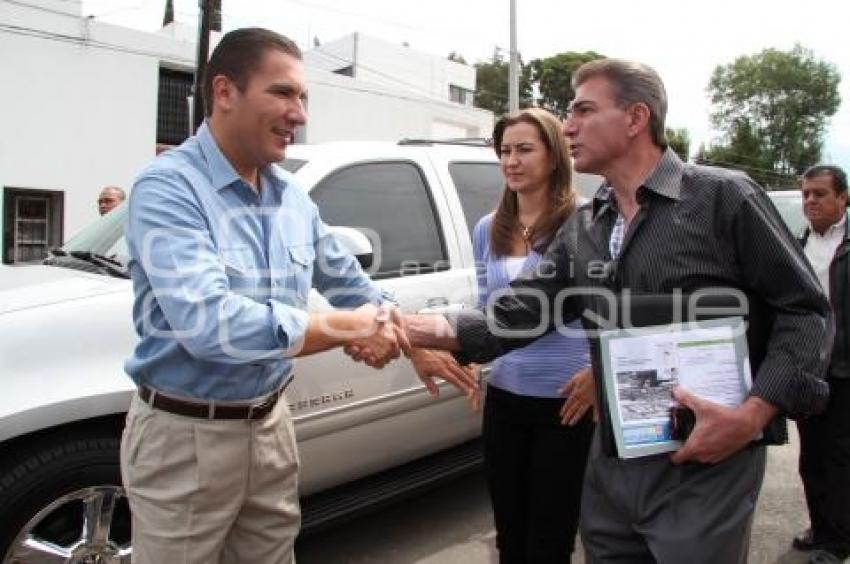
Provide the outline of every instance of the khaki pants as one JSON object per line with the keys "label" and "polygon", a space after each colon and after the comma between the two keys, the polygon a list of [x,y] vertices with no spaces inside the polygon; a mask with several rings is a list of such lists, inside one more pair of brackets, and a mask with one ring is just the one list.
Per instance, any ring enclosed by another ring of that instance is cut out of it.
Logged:
{"label": "khaki pants", "polygon": [[284,397],[280,399],[272,412],[263,420],[207,420],[184,417],[153,409],[134,395],[121,444],[121,468],[132,514],[133,562],[141,564],[294,563],[293,545],[300,526],[300,511],[297,492],[297,472],[299,465],[291,417]]}

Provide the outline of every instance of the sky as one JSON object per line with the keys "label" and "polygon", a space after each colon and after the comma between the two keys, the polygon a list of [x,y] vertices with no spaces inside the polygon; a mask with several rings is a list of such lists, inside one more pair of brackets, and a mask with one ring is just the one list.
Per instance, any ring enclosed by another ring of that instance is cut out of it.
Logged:
{"label": "sky", "polygon": [[[831,118],[822,159],[850,170],[850,44],[846,39],[850,3],[840,0],[717,0],[702,3],[683,0],[601,0],[574,2],[567,0],[517,0],[517,48],[525,62],[567,51],[595,51],[605,55],[641,61],[655,68],[665,82],[669,105],[667,126],[689,130],[693,153],[701,142],[708,144],[718,136],[709,123],[710,104],[706,90],[713,68],[730,63],[738,56],[754,54],[766,48],[789,50],[798,42],[820,58],[836,65],[843,79],[839,87],[842,103],[837,114]],[[509,49],[509,0],[223,0],[223,30],[249,26],[268,27],[289,36],[308,49],[315,37],[324,43],[356,31],[387,41],[409,44],[411,48],[443,56],[455,50],[470,63],[491,58],[495,48]],[[166,0],[83,0],[83,13],[101,21],[149,31],[160,28]],[[191,25],[197,24],[197,0],[174,0],[176,21]]]}

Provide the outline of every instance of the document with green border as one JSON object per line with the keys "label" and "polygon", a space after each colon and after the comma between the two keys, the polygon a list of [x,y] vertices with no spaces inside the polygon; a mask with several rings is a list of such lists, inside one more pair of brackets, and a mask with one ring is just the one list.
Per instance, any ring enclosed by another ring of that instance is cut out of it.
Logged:
{"label": "document with green border", "polygon": [[619,458],[632,458],[673,451],[682,443],[671,438],[670,408],[675,405],[671,389],[680,386],[701,397],[728,407],[737,407],[745,400],[752,384],[746,336],[746,324],[741,316],[710,320],[604,331],[600,335],[602,366],[606,397]]}

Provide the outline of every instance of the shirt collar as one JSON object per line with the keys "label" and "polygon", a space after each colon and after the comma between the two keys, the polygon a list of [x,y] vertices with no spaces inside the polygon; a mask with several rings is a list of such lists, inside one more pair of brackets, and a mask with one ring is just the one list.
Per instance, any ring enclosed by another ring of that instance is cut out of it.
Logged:
{"label": "shirt collar", "polygon": [[[667,198],[676,200],[680,199],[682,177],[684,169],[684,164],[675,152],[668,147],[653,170],[641,185],[647,189]],[[606,180],[594,196],[593,209],[594,216],[605,205],[612,205],[613,188]]]}
{"label": "shirt collar", "polygon": [[824,235],[820,235],[816,232],[809,221],[808,230],[810,234],[813,234],[819,237],[824,238],[828,237],[834,234],[836,231],[841,230],[842,235],[846,233],[847,213],[844,213],[839,221],[831,225],[826,231]]}
{"label": "shirt collar", "polygon": [[206,121],[197,130],[196,135],[203,155],[208,165],[212,187],[216,190],[220,190],[241,179],[232,165],[222,152],[211,132]]}
{"label": "shirt collar", "polygon": [[[230,162],[220,149],[205,120],[197,131],[196,135],[203,154],[208,164],[212,187],[218,191],[242,180]],[[287,184],[286,180],[273,165],[269,165],[260,169],[259,173],[264,186],[285,188]]]}

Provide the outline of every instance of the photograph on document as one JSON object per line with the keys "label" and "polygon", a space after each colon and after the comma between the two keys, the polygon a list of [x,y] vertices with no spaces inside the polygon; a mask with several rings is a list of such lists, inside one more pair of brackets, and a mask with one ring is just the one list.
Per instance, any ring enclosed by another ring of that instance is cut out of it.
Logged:
{"label": "photograph on document", "polygon": [[628,457],[675,450],[681,444],[672,438],[670,410],[676,403],[672,395],[673,388],[680,386],[706,399],[732,408],[743,401],[750,387],[750,377],[745,338],[739,328],[740,319],[736,318],[689,324],[677,324],[607,332],[602,335],[603,371],[612,422],[621,456]]}

